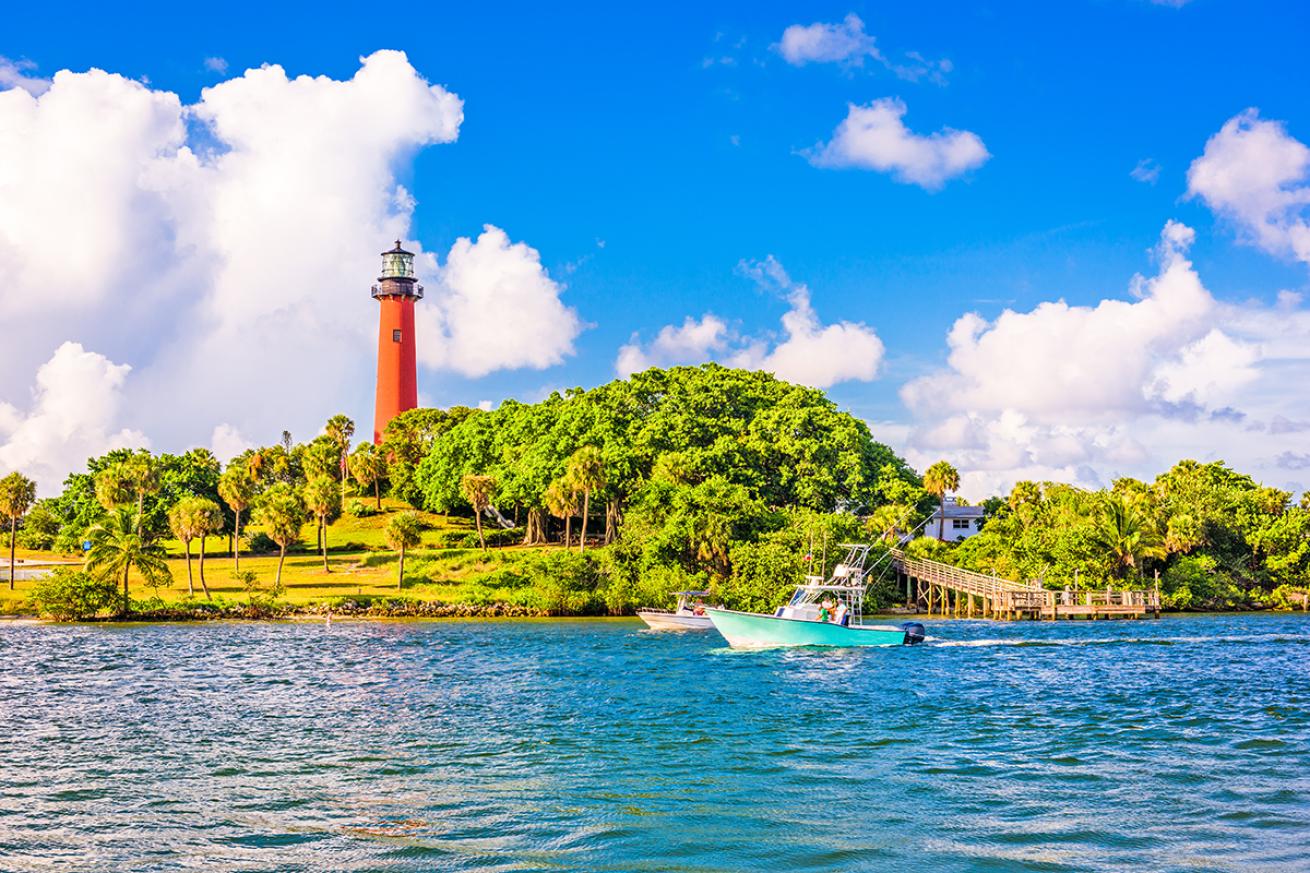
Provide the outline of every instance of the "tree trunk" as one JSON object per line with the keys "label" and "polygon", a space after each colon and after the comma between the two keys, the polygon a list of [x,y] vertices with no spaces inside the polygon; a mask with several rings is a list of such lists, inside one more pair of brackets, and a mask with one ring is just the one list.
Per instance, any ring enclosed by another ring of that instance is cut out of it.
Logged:
{"label": "tree trunk", "polygon": [[945,502],[944,504],[945,492],[943,492],[939,498],[939,541],[944,541]]}
{"label": "tree trunk", "polygon": [[234,534],[232,540],[232,547],[234,562],[234,570],[239,570],[239,548],[240,526],[240,510],[234,510]]}
{"label": "tree trunk", "polygon": [[585,547],[587,527],[589,511],[589,504],[590,490],[584,491],[584,503],[581,522],[580,543],[580,554],[585,551]]}
{"label": "tree trunk", "polygon": [[212,596],[208,588],[204,570],[206,546],[206,535],[201,535],[201,548],[199,558],[199,576],[203,590],[207,600],[212,600]]}
{"label": "tree trunk", "polygon": [[281,575],[283,567],[283,563],[285,558],[286,549],[285,545],[280,545],[279,561],[277,567],[275,578],[274,589],[279,592],[281,591]]}
{"label": "tree trunk", "polygon": [[403,575],[406,549],[402,546],[399,551],[397,586],[398,591],[403,588]]}
{"label": "tree trunk", "polygon": [[544,525],[544,511],[538,508],[528,508],[527,521],[523,545],[527,546],[544,544],[546,540]]}
{"label": "tree trunk", "polygon": [[475,521],[480,544],[483,551],[486,551],[486,546],[482,528],[481,517],[481,512],[475,509]]}
{"label": "tree trunk", "polygon": [[323,527],[322,528],[321,518],[316,530],[316,549],[322,550],[323,546]]}
{"label": "tree trunk", "polygon": [[15,555],[16,533],[16,516],[11,516],[10,555],[9,589],[13,591],[15,587]]}
{"label": "tree trunk", "polygon": [[125,565],[123,577],[123,616],[129,615],[130,610],[129,587],[129,574],[131,565],[129,563]]}
{"label": "tree trunk", "polygon": [[376,507],[378,511],[381,511],[380,494],[380,480],[376,477],[373,482],[375,497]]}
{"label": "tree trunk", "polygon": [[141,534],[143,518],[143,513],[144,491],[139,489],[138,494],[137,508],[136,531],[138,536]]}
{"label": "tree trunk", "polygon": [[610,544],[618,538],[622,517],[621,498],[616,496],[608,500],[606,511],[606,526],[604,543]]}
{"label": "tree trunk", "polygon": [[564,545],[566,549],[570,547],[571,543],[571,525],[572,515],[565,515]]}
{"label": "tree trunk", "polygon": [[186,560],[188,579],[188,594],[189,598],[194,598],[194,584],[192,570],[190,547],[190,538],[184,541],[184,548]]}
{"label": "tree trunk", "polygon": [[327,524],[325,515],[320,517],[321,545],[321,549],[324,572],[330,572],[326,551],[327,546],[326,539],[326,528]]}

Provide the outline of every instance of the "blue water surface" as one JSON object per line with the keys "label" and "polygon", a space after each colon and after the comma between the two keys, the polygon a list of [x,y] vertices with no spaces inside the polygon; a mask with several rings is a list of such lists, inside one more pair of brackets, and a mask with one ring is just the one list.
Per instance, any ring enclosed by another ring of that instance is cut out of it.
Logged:
{"label": "blue water surface", "polygon": [[1300,614],[1071,623],[930,622],[930,643],[915,648],[735,652],[713,633],[658,634],[632,621],[239,623],[97,626],[0,625],[0,869],[7,871],[407,871],[452,870],[724,871],[753,870],[1111,871],[1310,870],[1310,620]]}

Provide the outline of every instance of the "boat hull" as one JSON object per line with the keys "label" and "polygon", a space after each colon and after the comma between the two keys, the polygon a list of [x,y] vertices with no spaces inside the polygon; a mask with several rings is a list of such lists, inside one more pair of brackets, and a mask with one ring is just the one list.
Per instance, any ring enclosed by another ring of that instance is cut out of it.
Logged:
{"label": "boat hull", "polygon": [[831,647],[899,646],[913,641],[904,628],[881,626],[844,626],[831,623],[793,619],[719,609],[707,609],[708,614],[715,627],[733,648],[759,648],[804,646]]}
{"label": "boat hull", "polygon": [[696,616],[646,610],[638,610],[637,614],[652,630],[709,630],[713,628],[713,624],[708,616]]}

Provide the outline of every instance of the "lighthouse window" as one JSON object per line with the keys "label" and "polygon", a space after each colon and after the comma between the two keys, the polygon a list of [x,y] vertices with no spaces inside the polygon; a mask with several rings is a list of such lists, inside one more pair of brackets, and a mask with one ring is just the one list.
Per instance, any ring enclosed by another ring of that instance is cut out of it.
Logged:
{"label": "lighthouse window", "polygon": [[393,341],[397,343],[401,342],[402,336],[402,331],[398,329],[394,329],[392,333],[392,337]]}

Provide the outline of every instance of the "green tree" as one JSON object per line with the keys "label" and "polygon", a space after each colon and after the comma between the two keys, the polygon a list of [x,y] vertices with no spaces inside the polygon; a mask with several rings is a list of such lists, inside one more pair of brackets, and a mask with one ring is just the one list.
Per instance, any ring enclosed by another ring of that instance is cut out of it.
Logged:
{"label": "green tree", "polygon": [[38,581],[32,590],[32,597],[42,615],[48,615],[60,621],[79,620],[94,617],[103,610],[111,608],[118,599],[115,580],[96,577],[86,572],[64,567],[55,569],[50,575]]}
{"label": "green tree", "polygon": [[544,495],[544,503],[551,515],[562,520],[564,524],[564,545],[566,549],[570,546],[571,538],[571,525],[572,517],[578,512],[577,497],[577,492],[566,479],[561,478],[552,482],[548,487]]}
{"label": "green tree", "polygon": [[[192,568],[191,542],[209,528],[213,522],[211,508],[218,509],[213,503],[203,498],[191,497],[177,502],[169,513],[169,525],[173,534],[183,545],[187,570],[188,592],[189,596],[194,597],[194,584]],[[202,575],[202,584],[207,598],[212,599],[204,581]]]}
{"label": "green tree", "polygon": [[942,460],[935,463],[928,468],[923,479],[923,487],[929,493],[937,497],[939,508],[939,525],[938,540],[944,540],[945,502],[945,495],[959,488],[960,480],[958,471],[947,461]]}
{"label": "green tree", "polygon": [[1095,535],[1097,544],[1114,559],[1117,577],[1121,578],[1130,572],[1140,572],[1143,559],[1153,557],[1161,557],[1165,554],[1163,539],[1139,501],[1123,494],[1111,493],[1103,497],[1100,504]]}
{"label": "green tree", "polygon": [[287,547],[299,540],[301,528],[305,520],[305,507],[290,484],[280,483],[269,488],[259,499],[256,510],[258,520],[265,528],[269,536],[279,547],[279,556],[274,585],[275,593],[282,590],[281,578]]}
{"label": "green tree", "polygon": [[12,591],[15,586],[15,552],[17,525],[19,519],[28,513],[35,501],[36,487],[34,482],[15,470],[0,480],[0,511],[9,521],[10,532],[9,541],[9,587]]}
{"label": "green tree", "polygon": [[468,474],[461,478],[460,486],[464,497],[473,509],[478,536],[482,550],[487,550],[482,525],[482,514],[490,505],[491,498],[497,488],[497,481],[493,476]]}
{"label": "green tree", "polygon": [[385,529],[385,534],[389,547],[398,552],[397,590],[401,589],[403,585],[405,559],[407,550],[418,546],[421,542],[423,524],[417,513],[410,511],[397,513],[390,518]]}
{"label": "green tree", "polygon": [[350,473],[359,485],[366,490],[370,489],[374,492],[376,509],[381,510],[380,493],[380,482],[386,475],[386,459],[373,443],[361,442],[349,458]]}
{"label": "green tree", "polygon": [[329,518],[340,511],[341,500],[340,493],[335,482],[327,476],[319,476],[309,481],[304,490],[304,503],[317,522],[324,572],[330,572],[327,557],[327,527]]}
{"label": "green tree", "polygon": [[576,451],[569,459],[566,476],[583,495],[580,541],[580,553],[585,551],[586,537],[591,495],[607,486],[606,471],[600,450],[594,446],[584,446]]}
{"label": "green tree", "polygon": [[218,483],[218,493],[234,514],[232,549],[235,571],[240,571],[239,559],[241,528],[241,514],[251,505],[256,495],[256,479],[252,477],[247,464],[233,462],[222,474]]}
{"label": "green tree", "polygon": [[141,532],[139,519],[125,508],[120,507],[110,511],[104,519],[89,530],[88,537],[91,545],[86,557],[87,571],[102,579],[121,579],[123,600],[122,614],[130,613],[129,575],[134,568],[150,586],[159,587],[172,583],[164,549]]}
{"label": "green tree", "polygon": [[351,441],[355,432],[355,422],[344,414],[338,414],[331,417],[327,422],[325,428],[325,434],[337,449],[337,466],[335,478],[341,483],[341,497],[344,501],[346,485],[349,477],[349,458]]}

